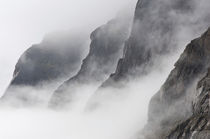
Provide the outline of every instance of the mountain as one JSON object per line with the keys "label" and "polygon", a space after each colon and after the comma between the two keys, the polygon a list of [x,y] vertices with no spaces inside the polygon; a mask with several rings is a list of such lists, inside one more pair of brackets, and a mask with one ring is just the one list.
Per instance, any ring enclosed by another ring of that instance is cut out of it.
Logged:
{"label": "mountain", "polygon": [[169,139],[178,139],[176,138],[184,139],[188,138],[195,139],[206,139],[210,138],[210,129],[209,106],[210,106],[209,101],[210,91],[209,93],[210,87],[210,69],[209,67],[207,74],[203,79],[198,82],[197,90],[196,94],[197,96],[193,103],[192,107],[192,111],[193,113],[191,117],[177,125],[176,126],[169,134],[167,137]]}
{"label": "mountain", "polygon": [[[179,37],[183,34],[179,34],[178,30],[188,28],[194,29],[198,29],[197,24],[192,22],[191,17],[194,17],[194,11],[195,5],[193,0],[187,0],[189,1],[181,0],[138,0],[135,11],[131,34],[126,42],[124,47],[123,56],[118,62],[117,67],[115,71],[99,88],[93,95],[90,99],[89,104],[91,108],[91,105],[99,105],[96,103],[101,103],[101,97],[104,97],[103,93],[107,93],[108,92],[103,90],[109,90],[109,88],[113,88],[120,89],[126,86],[127,82],[133,81],[137,78],[138,79],[145,76],[153,70],[153,65],[166,55],[176,52],[177,48],[179,44]],[[111,95],[113,93],[110,91]]]}
{"label": "mountain", "polygon": [[[194,33],[209,24],[209,14],[199,15],[201,10],[197,1],[193,0],[138,0],[135,11],[133,23],[130,32],[130,18],[126,18],[121,16],[96,29],[90,36],[91,42],[88,54],[82,62],[83,53],[82,48],[86,41],[81,36],[68,40],[67,42],[62,39],[58,41],[57,36],[53,39],[46,39],[41,43],[30,48],[21,56],[16,66],[13,79],[2,99],[7,101],[14,98],[24,102],[34,103],[39,90],[39,86],[45,86],[45,83],[57,80],[62,84],[57,88],[50,98],[49,106],[52,108],[59,108],[72,107],[69,104],[77,101],[82,98],[89,99],[90,96],[91,105],[95,104],[94,99],[99,100],[97,103],[101,103],[99,97],[105,99],[102,94],[103,90],[111,87],[119,90],[126,86],[128,82],[147,75],[155,69],[154,64],[165,56],[175,52],[178,48],[180,40],[184,40],[189,34],[183,32],[190,30]],[[158,139],[167,138],[171,139],[180,138],[209,138],[209,108],[210,46],[210,27],[202,36],[191,41],[187,46],[176,63],[174,68],[161,88],[152,98],[149,105],[148,118],[148,122],[143,131],[145,139]],[[24,88],[30,86],[34,87],[33,94],[30,88]],[[114,95],[115,90],[110,91]]]}
{"label": "mountain", "polygon": [[125,79],[128,76],[136,77],[136,72],[140,76],[149,72],[149,68],[153,63],[154,59],[158,58],[158,57],[176,49],[177,48],[172,48],[176,46],[174,40],[176,40],[175,34],[176,35],[175,30],[179,28],[180,22],[177,15],[171,15],[171,12],[176,12],[180,14],[179,16],[183,16],[189,13],[193,8],[192,0],[185,1],[181,0],[177,0],[169,2],[162,0],[139,0],[137,3],[135,13],[134,21],[131,34],[128,40],[125,44],[124,53],[123,58],[119,60],[117,68],[114,74],[112,74],[108,80],[102,85],[102,88],[108,86],[114,86],[112,85]]}
{"label": "mountain", "polygon": [[[193,131],[202,130],[204,133],[204,127],[201,128],[199,124],[204,124],[201,123],[204,119],[207,110],[208,112],[208,105],[206,105],[208,101],[208,81],[209,73],[203,80],[202,78],[208,71],[210,64],[210,27],[201,37],[194,40],[189,44],[187,46],[177,62],[176,61],[175,67],[171,72],[168,78],[163,85],[157,94],[154,95],[151,100],[149,105],[148,122],[144,130],[146,133],[147,138],[164,138],[177,123],[186,120],[186,121],[179,125],[171,134],[168,138],[174,138],[182,136],[186,138],[191,138],[187,136],[193,133]],[[196,87],[198,83],[198,88],[203,88],[201,93],[196,94]],[[196,98],[198,102],[193,103]],[[193,134],[197,134],[195,131]],[[191,117],[192,113],[194,115]],[[198,97],[195,96],[198,95]]]}
{"label": "mountain", "polygon": [[25,51],[20,58],[15,66],[15,70],[13,74],[13,78],[1,100],[1,101],[16,98],[18,101],[27,102],[33,101],[33,97],[32,100],[28,100],[30,95],[29,89],[24,90],[23,87],[39,87],[44,86],[52,82],[59,81],[59,82],[63,81],[73,75],[79,68],[83,58],[85,54],[85,46],[87,45],[88,41],[85,33],[80,33],[56,32],[57,33],[52,33],[46,36],[40,44],[34,45]]}
{"label": "mountain", "polygon": [[124,47],[124,42],[127,38],[129,34],[129,28],[131,19],[125,16],[118,16],[117,18],[110,21],[106,24],[96,29],[90,36],[91,40],[90,48],[89,52],[87,56],[84,60],[78,73],[74,76],[62,84],[54,93],[49,104],[51,108],[52,107],[63,107],[67,106],[67,104],[71,103],[76,99],[76,95],[85,95],[85,92],[87,92],[87,89],[83,89],[87,86],[93,86],[92,90],[98,87],[101,83],[107,79],[110,74],[114,71],[117,65],[117,62],[122,55],[123,45]]}

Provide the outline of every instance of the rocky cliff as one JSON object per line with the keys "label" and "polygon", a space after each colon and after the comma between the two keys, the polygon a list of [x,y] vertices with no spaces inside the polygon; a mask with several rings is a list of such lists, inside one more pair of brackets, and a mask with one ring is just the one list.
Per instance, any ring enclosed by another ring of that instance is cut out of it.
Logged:
{"label": "rocky cliff", "polygon": [[[176,31],[180,26],[182,22],[179,18],[193,11],[194,3],[190,0],[186,1],[182,0],[168,0],[170,1],[162,0],[138,0],[136,7],[132,29],[131,34],[129,38],[125,44],[123,58],[119,60],[117,68],[115,72],[110,77],[101,87],[117,86],[120,85],[120,81],[124,81],[128,76],[132,76],[132,78],[139,77],[146,74],[151,71],[149,69],[153,64],[154,59],[160,58],[158,57],[176,49]],[[172,14],[175,12],[177,14]],[[138,76],[135,75],[138,74]]]}
{"label": "rocky cliff", "polygon": [[52,107],[62,107],[73,101],[75,98],[74,96],[78,94],[82,94],[84,88],[83,87],[87,85],[94,85],[97,89],[97,86],[103,82],[115,69],[117,62],[122,55],[122,51],[124,44],[124,42],[127,38],[129,34],[129,28],[131,19],[124,16],[120,16],[97,29],[90,35],[91,41],[90,48],[89,52],[87,56],[83,61],[81,68],[78,73],[60,86],[54,93],[52,97],[49,105]]}
{"label": "rocky cliff", "polygon": [[198,82],[197,88],[196,99],[193,101],[192,106],[192,111],[193,113],[191,117],[177,125],[176,126],[169,134],[167,137],[169,139],[178,139],[176,138],[183,139],[209,139],[210,137],[210,123],[209,110],[210,102],[209,104],[210,94],[210,69],[208,69],[208,73],[207,74],[203,79]]}
{"label": "rocky cliff", "polygon": [[88,42],[88,40],[85,34],[76,34],[64,32],[56,32],[58,33],[53,33],[46,36],[44,40],[39,44],[34,45],[24,52],[18,61],[15,67],[15,72],[14,70],[13,78],[8,88],[3,96],[1,100],[7,100],[16,97],[21,101],[30,101],[26,99],[30,93],[23,89],[20,92],[19,88],[30,87],[36,87],[44,84],[44,86],[50,82],[54,81],[59,80],[63,81],[71,76],[79,69],[82,59],[85,54],[85,47]]}
{"label": "rocky cliff", "polygon": [[[145,127],[146,137],[149,138],[164,138],[170,130],[175,125],[180,121],[187,119],[188,120],[177,127],[177,131],[173,131],[169,137],[185,136],[184,133],[186,129],[186,133],[194,130],[194,125],[206,119],[202,118],[203,109],[206,105],[204,104],[206,100],[205,100],[207,96],[205,91],[198,96],[198,102],[194,104],[193,109],[194,109],[192,112],[192,107],[193,101],[196,97],[196,90],[197,83],[206,73],[210,64],[210,28],[201,37],[194,40],[189,44],[188,44],[186,48],[175,65],[175,68],[171,72],[168,78],[161,88],[159,92],[151,99],[149,109],[149,117],[147,126]],[[208,86],[207,81],[208,77],[207,75],[199,84],[199,88],[205,84],[204,91]],[[195,116],[191,117],[191,119],[188,119],[194,111],[194,113],[199,113],[198,110],[201,110],[200,115],[201,117],[197,119]],[[197,125],[197,128],[200,128],[201,125]],[[186,135],[186,137],[191,138]]]}
{"label": "rocky cliff", "polygon": [[[109,91],[105,91],[111,87],[112,88],[120,89],[126,86],[127,82],[132,81],[136,79],[146,75],[156,68],[152,68],[155,62],[157,62],[167,54],[176,52],[178,46],[179,34],[178,30],[184,28],[191,28],[192,30],[196,28],[196,23],[191,23],[192,20],[190,20],[191,16],[194,17],[193,13],[195,6],[194,0],[187,0],[189,1],[181,0],[138,0],[135,11],[134,19],[130,37],[125,43],[124,52],[123,57],[119,61],[117,67],[115,71],[99,88],[91,98],[88,105],[91,107],[100,103],[104,96],[103,93],[108,94]],[[190,26],[193,24],[193,27]],[[112,92],[109,93],[113,94]]]}

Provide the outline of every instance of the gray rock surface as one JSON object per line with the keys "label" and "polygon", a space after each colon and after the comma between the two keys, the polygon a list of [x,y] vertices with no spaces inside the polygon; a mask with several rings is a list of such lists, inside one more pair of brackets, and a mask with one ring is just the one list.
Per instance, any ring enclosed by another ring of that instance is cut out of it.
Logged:
{"label": "gray rock surface", "polygon": [[187,28],[197,23],[191,23],[190,16],[193,12],[195,5],[194,0],[187,0],[189,1],[181,0],[138,0],[135,11],[133,24],[130,37],[125,43],[123,54],[123,56],[118,62],[117,67],[115,71],[98,89],[93,95],[90,99],[87,107],[91,108],[101,104],[104,97],[104,95],[113,94],[113,91],[105,91],[111,89],[109,88],[121,89],[126,86],[127,82],[135,80],[147,75],[155,68],[153,67],[155,63],[168,54],[176,52],[178,43],[178,30],[183,27]]}
{"label": "gray rock surface", "polygon": [[[154,60],[158,58],[161,55],[167,54],[172,51],[176,50],[176,42],[175,44],[176,36],[176,31],[180,26],[181,22],[180,17],[190,13],[194,7],[193,0],[183,1],[185,0],[168,0],[170,1],[162,0],[138,0],[135,11],[134,20],[130,37],[125,44],[123,58],[119,60],[117,68],[115,72],[110,77],[101,87],[108,87],[113,86],[113,87],[117,86],[122,86],[120,82],[126,80],[128,76],[131,76],[132,78],[139,77],[146,74],[150,72],[149,68],[153,65]],[[176,12],[180,15],[173,15],[172,12]],[[138,76],[135,75],[138,74]]]}
{"label": "gray rock surface", "polygon": [[182,139],[209,139],[210,137],[210,108],[209,110],[210,103],[209,98],[210,100],[210,69],[208,69],[208,72],[206,76],[198,83],[197,92],[197,96],[194,102],[193,103],[192,112],[193,110],[193,115],[188,119],[186,121],[182,122],[175,127],[169,134],[167,137],[169,139],[175,139],[179,138]]}
{"label": "gray rock surface", "polygon": [[73,101],[76,94],[83,92],[82,87],[86,85],[92,85],[97,86],[107,79],[110,74],[114,71],[117,65],[117,62],[122,55],[123,45],[124,47],[124,42],[127,38],[129,34],[129,30],[130,24],[131,19],[123,16],[119,16],[119,17],[96,29],[90,36],[91,40],[90,48],[89,52],[87,56],[83,61],[81,68],[77,74],[62,84],[54,93],[49,104],[51,108],[52,107],[64,107]]}
{"label": "gray rock surface", "polygon": [[85,48],[88,42],[87,35],[81,33],[77,34],[64,32],[58,32],[52,33],[47,35],[40,44],[34,45],[25,51],[20,58],[15,66],[15,70],[13,74],[13,78],[1,100],[6,100],[11,99],[14,97],[19,97],[15,99],[22,101],[22,102],[26,101],[30,101],[27,97],[30,93],[23,89],[19,92],[19,88],[30,87],[35,87],[40,86],[43,84],[44,86],[49,83],[55,81],[63,81],[71,76],[76,73],[80,66],[83,58],[85,54]]}
{"label": "gray rock surface", "polygon": [[[192,103],[195,98],[196,94],[196,89],[197,83],[205,74],[209,70],[207,70],[210,65],[210,29],[208,29],[201,37],[194,40],[189,44],[188,44],[186,48],[175,65],[175,68],[171,72],[168,78],[161,88],[159,92],[153,96],[150,102],[149,111],[148,117],[149,115],[148,123],[145,128],[147,138],[164,138],[173,126],[177,124],[177,122],[182,121],[188,118],[192,115]],[[184,125],[190,121],[185,121],[187,122],[179,126],[186,126]],[[195,109],[198,109],[196,106]],[[199,109],[201,109],[200,105]]]}

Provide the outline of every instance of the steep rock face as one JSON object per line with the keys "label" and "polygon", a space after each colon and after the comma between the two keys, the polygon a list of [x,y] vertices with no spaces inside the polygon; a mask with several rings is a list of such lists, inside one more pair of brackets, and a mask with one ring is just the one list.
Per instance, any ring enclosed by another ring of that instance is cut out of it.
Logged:
{"label": "steep rock face", "polygon": [[206,76],[198,83],[197,92],[197,96],[193,104],[192,108],[193,114],[190,118],[183,122],[177,125],[171,132],[167,137],[169,139],[178,139],[176,138],[185,139],[209,139],[210,137],[210,112],[209,108],[210,104],[209,98],[210,100],[210,69],[208,69],[208,72]]}
{"label": "steep rock face", "polygon": [[[193,11],[194,4],[192,0],[187,1],[181,0],[168,0],[170,1],[162,0],[138,0],[135,12],[133,25],[130,37],[125,43],[124,52],[123,58],[119,60],[117,68],[114,74],[111,75],[110,78],[100,87],[119,86],[121,81],[125,80],[129,75],[133,78],[141,76],[150,72],[148,67],[152,65],[154,60],[160,56],[176,49],[176,42],[175,44],[176,36],[176,31],[180,26],[182,22],[179,18]],[[136,72],[139,75],[139,76],[136,76]]]}
{"label": "steep rock face", "polygon": [[[154,63],[168,54],[177,50],[178,41],[178,30],[185,26],[188,27],[192,24],[189,15],[193,14],[193,10],[195,5],[194,0],[187,0],[189,1],[181,0],[138,0],[135,11],[134,19],[130,37],[125,44],[123,57],[119,61],[115,73],[111,74],[109,78],[104,82],[90,99],[87,107],[94,107],[101,104],[103,99],[104,95],[113,94],[108,88],[113,88],[120,89],[126,86],[126,82],[135,80],[135,78],[140,78],[145,75],[146,75],[152,71]],[[182,19],[185,18],[185,20]]]}
{"label": "steep rock face", "polygon": [[207,71],[207,69],[210,65],[210,28],[201,37],[194,40],[189,44],[187,46],[183,53],[180,57],[178,61],[176,62],[175,67],[171,72],[168,78],[161,88],[159,92],[151,99],[149,109],[149,117],[147,126],[145,128],[147,138],[161,138],[165,137],[167,133],[174,125],[177,121],[185,119],[189,117],[192,113],[191,109],[192,107],[192,102],[195,97],[195,92],[196,85],[198,81]]}
{"label": "steep rock face", "polygon": [[75,34],[60,32],[62,33],[54,33],[47,35],[43,41],[40,44],[34,45],[24,52],[18,61],[15,67],[15,72],[14,70],[13,78],[8,88],[2,98],[2,100],[9,99],[15,97],[19,97],[16,99],[24,100],[21,98],[27,99],[29,92],[19,91],[18,92],[18,88],[22,87],[35,87],[40,85],[44,83],[52,82],[56,80],[60,80],[62,81],[68,78],[78,70],[80,65],[82,61],[82,57],[84,56],[84,52],[86,44],[88,43],[88,39],[87,39],[85,34]]}
{"label": "steep rock face", "polygon": [[124,41],[127,39],[129,32],[130,19],[123,17],[119,17],[98,28],[92,33],[90,38],[91,38],[90,50],[87,56],[83,61],[80,71],[73,77],[71,78],[60,86],[54,93],[52,97],[49,105],[52,107],[62,107],[66,105],[74,100],[74,96],[79,93],[81,94],[83,91],[81,88],[86,85],[91,85],[95,84],[95,86],[97,86],[103,82],[114,70],[116,66],[118,60],[122,55],[122,50]]}

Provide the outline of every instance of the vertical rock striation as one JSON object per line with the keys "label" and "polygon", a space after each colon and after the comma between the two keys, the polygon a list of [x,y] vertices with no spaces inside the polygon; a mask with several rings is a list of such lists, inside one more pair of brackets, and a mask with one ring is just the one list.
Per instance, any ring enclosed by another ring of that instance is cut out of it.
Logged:
{"label": "vertical rock striation", "polygon": [[[196,90],[196,85],[199,80],[209,70],[207,70],[210,65],[210,29],[208,29],[201,37],[194,40],[189,44],[188,44],[186,48],[175,65],[175,68],[171,72],[168,78],[161,88],[159,92],[151,99],[149,109],[149,117],[147,126],[145,127],[145,131],[147,135],[147,138],[164,138],[172,127],[179,121],[190,117],[192,113],[192,103],[195,98],[196,93],[195,88]],[[208,86],[206,83],[206,79],[199,84],[201,87],[203,83]],[[201,102],[198,102],[194,108],[197,109]],[[202,95],[201,94],[200,98],[202,102],[202,97],[207,97]],[[185,123],[179,126],[185,126]]]}
{"label": "vertical rock striation", "polygon": [[120,89],[126,86],[128,81],[132,81],[145,75],[151,72],[155,63],[166,55],[177,50],[179,37],[179,30],[185,27],[188,28],[192,26],[193,29],[198,28],[194,26],[196,23],[192,22],[191,18],[194,14],[195,4],[195,0],[187,0],[189,1],[181,0],[138,0],[135,11],[133,24],[130,37],[125,43],[123,54],[123,58],[118,61],[117,67],[114,73],[104,82],[90,99],[89,103],[90,107],[96,107],[93,105],[98,105],[98,103],[104,103],[100,101],[104,99],[104,95],[113,94],[109,89],[110,88]]}
{"label": "vertical rock striation", "polygon": [[210,69],[208,69],[208,72],[206,76],[200,81],[199,82],[197,88],[197,96],[194,102],[193,103],[192,109],[193,115],[189,118],[186,120],[177,125],[169,134],[167,137],[169,139],[178,139],[176,138],[183,139],[209,139],[210,137],[210,108],[209,110],[210,103],[209,98],[210,100]]}
{"label": "vertical rock striation", "polygon": [[194,4],[191,0],[187,1],[181,0],[168,0],[170,1],[162,0],[138,0],[136,7],[132,29],[131,34],[129,38],[125,44],[123,58],[119,60],[117,68],[115,72],[110,77],[102,86],[102,88],[105,87],[113,86],[117,85],[121,81],[125,80],[128,76],[135,78],[137,73],[140,77],[141,76],[150,72],[149,69],[153,64],[154,60],[165,54],[176,49],[176,32],[182,22],[180,19],[181,18],[193,11]]}

